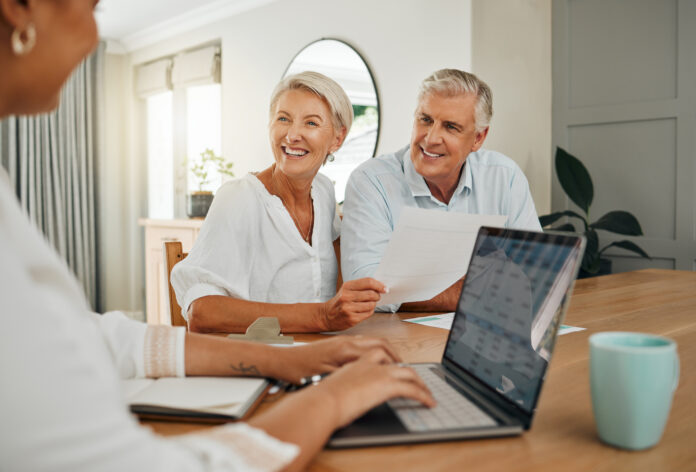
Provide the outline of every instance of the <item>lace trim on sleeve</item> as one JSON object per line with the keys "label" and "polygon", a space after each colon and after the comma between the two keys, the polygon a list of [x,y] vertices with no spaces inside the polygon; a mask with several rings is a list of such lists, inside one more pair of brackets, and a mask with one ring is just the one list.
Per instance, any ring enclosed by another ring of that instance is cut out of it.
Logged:
{"label": "lace trim on sleeve", "polygon": [[179,345],[183,343],[183,338],[180,333],[183,329],[159,325],[161,326],[148,326],[145,336],[144,349],[144,360],[145,376],[152,378],[178,376],[183,369],[181,359]]}
{"label": "lace trim on sleeve", "polygon": [[212,470],[242,470],[246,472],[262,472],[277,471],[287,466],[300,453],[297,445],[283,442],[267,434],[263,431],[252,427],[244,423],[236,423],[217,428],[201,433],[185,435],[177,439],[195,451],[198,455],[203,457]]}

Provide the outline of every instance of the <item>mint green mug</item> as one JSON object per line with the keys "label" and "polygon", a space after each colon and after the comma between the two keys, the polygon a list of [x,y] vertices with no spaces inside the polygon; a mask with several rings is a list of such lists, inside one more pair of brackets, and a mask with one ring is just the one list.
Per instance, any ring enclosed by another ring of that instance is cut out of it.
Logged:
{"label": "mint green mug", "polygon": [[663,433],[670,409],[673,393],[677,386],[679,377],[679,360],[675,342],[667,338],[649,334],[625,332],[604,332],[592,335],[589,339],[590,347],[590,377],[593,411],[599,435],[602,441],[616,447],[633,450],[646,449],[658,443]]}

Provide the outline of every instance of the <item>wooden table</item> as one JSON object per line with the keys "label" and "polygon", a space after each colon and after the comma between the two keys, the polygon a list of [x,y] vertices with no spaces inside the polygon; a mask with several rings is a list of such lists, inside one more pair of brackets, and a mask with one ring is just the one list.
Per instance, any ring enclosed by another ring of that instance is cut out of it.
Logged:
{"label": "wooden table", "polygon": [[[471,470],[476,472],[509,470],[520,471],[560,470],[567,471],[659,471],[696,470],[696,272],[644,270],[577,281],[565,323],[588,329],[559,337],[532,429],[519,437],[343,450],[323,450],[309,467],[310,471],[450,471]],[[631,452],[615,449],[600,442],[597,436],[591,408],[588,365],[588,337],[593,333],[608,330],[642,331],[671,337],[677,342],[681,363],[681,377],[663,438],[657,446],[647,451]],[[440,361],[447,337],[445,330],[400,322],[414,314],[378,315],[351,329],[349,333],[377,335],[389,338],[406,362]],[[202,426],[151,422],[153,429],[165,435],[187,432]],[[297,340],[314,340],[320,335],[297,335]]]}

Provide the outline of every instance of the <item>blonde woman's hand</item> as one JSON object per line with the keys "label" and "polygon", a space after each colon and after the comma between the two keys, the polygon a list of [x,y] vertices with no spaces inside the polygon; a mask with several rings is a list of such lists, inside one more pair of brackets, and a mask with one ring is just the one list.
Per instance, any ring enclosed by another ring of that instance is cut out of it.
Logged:
{"label": "blonde woman's hand", "polygon": [[350,328],[372,315],[382,293],[386,293],[386,287],[380,282],[372,278],[363,278],[345,282],[333,298],[323,304],[319,324],[326,331],[335,331]]}

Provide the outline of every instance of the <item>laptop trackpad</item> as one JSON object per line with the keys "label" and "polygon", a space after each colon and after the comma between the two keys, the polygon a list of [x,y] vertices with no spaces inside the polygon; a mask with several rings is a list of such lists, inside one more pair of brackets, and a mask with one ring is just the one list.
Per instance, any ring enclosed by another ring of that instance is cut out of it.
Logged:
{"label": "laptop trackpad", "polygon": [[402,434],[407,433],[407,431],[391,408],[385,403],[369,411],[349,425],[336,431],[331,439],[345,438]]}

